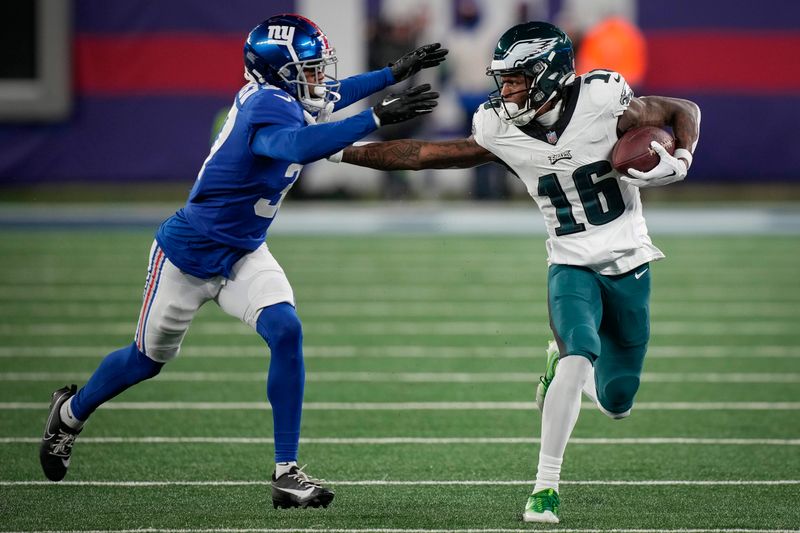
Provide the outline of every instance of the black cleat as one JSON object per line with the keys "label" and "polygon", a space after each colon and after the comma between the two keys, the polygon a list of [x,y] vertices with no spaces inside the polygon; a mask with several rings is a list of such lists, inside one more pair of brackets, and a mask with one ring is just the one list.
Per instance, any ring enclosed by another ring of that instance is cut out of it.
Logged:
{"label": "black cleat", "polygon": [[77,387],[73,384],[57,390],[53,393],[48,417],[45,427],[39,454],[41,466],[46,477],[52,481],[60,481],[65,477],[70,461],[73,445],[77,436],[81,430],[72,429],[61,421],[60,410],[63,403],[76,394]]}
{"label": "black cleat", "polygon": [[276,479],[274,472],[272,476],[272,499],[274,508],[321,507],[326,508],[334,498],[334,492],[322,485],[323,480],[312,479],[303,471],[303,467],[292,466],[290,470]]}

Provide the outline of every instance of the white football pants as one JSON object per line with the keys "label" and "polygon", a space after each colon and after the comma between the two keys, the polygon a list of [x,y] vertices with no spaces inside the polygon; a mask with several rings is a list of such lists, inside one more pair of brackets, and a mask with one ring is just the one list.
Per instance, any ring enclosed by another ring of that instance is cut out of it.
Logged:
{"label": "white football pants", "polygon": [[155,240],[151,248],[147,280],[145,286],[143,300],[135,336],[137,347],[150,358],[158,362],[165,362],[177,356],[182,342],[191,322],[199,308],[212,299],[227,313],[239,319],[255,329],[259,313],[262,308],[282,302],[294,303],[293,291],[283,270],[268,250],[266,243],[240,259],[233,267],[231,280],[220,276],[208,279],[202,279],[183,272],[170,262]]}

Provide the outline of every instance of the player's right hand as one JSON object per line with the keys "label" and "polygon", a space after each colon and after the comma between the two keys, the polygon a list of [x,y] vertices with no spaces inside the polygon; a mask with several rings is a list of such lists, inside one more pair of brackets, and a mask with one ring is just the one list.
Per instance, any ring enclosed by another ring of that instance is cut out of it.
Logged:
{"label": "player's right hand", "polygon": [[642,172],[635,169],[629,169],[627,172],[630,177],[626,176],[620,177],[621,180],[640,188],[644,188],[662,186],[682,180],[686,177],[688,170],[688,164],[682,160],[671,155],[661,144],[656,141],[651,141],[651,148],[659,155],[660,159],[658,165],[648,172]]}
{"label": "player's right hand", "polygon": [[432,92],[430,84],[424,84],[408,89],[400,93],[386,95],[382,101],[373,107],[373,111],[381,126],[402,122],[418,116],[430,113],[437,105],[436,99],[440,96],[438,92]]}

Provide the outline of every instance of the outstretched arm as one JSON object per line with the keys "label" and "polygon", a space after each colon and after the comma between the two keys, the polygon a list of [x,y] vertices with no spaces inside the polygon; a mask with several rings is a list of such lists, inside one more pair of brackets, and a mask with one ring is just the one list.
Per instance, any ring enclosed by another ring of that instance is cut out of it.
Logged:
{"label": "outstretched arm", "polygon": [[445,60],[448,50],[441,48],[439,42],[422,46],[413,51],[406,54],[382,69],[354,76],[341,80],[339,91],[341,98],[334,106],[334,111],[341,109],[389,86],[409,78],[421,70],[437,66]]}
{"label": "outstretched arm", "polygon": [[676,142],[675,155],[671,155],[659,144],[655,142],[650,144],[660,157],[660,162],[656,167],[648,172],[641,172],[631,168],[628,172],[631,177],[622,177],[624,181],[640,187],[661,186],[684,179],[692,162],[693,154],[699,138],[700,114],[699,106],[690,101],[682,99],[657,96],[650,96],[633,99],[628,107],[618,120],[617,127],[620,135],[629,129],[640,126],[671,126]]}
{"label": "outstretched arm", "polygon": [[[389,96],[374,107],[341,121],[311,125],[298,124],[268,123],[257,129],[250,142],[250,147],[255,155],[305,164],[334,154],[383,125],[395,124],[431,112],[437,104],[438,93],[430,91],[430,85],[424,84]],[[269,115],[264,113],[262,119]]]}
{"label": "outstretched arm", "polygon": [[389,67],[349,77],[341,80],[341,85],[338,90],[341,99],[334,104],[334,112],[342,109],[360,100],[393,84],[394,80]]}
{"label": "outstretched arm", "polygon": [[409,170],[459,168],[470,168],[486,163],[499,160],[495,155],[477,144],[471,136],[467,139],[433,142],[408,139],[372,143],[361,146],[352,146],[345,148],[342,157],[342,162],[382,170]]}

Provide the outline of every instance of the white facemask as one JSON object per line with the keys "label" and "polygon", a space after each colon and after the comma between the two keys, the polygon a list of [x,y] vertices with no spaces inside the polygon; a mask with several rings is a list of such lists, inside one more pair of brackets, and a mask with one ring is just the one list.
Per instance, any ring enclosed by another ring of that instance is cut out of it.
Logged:
{"label": "white facemask", "polygon": [[[527,105],[520,111],[518,104],[511,102],[505,102],[500,111],[500,117],[504,122],[518,126],[523,126],[528,124],[533,119],[535,112],[534,110],[527,109]],[[521,111],[524,111],[520,114],[516,115]]]}

